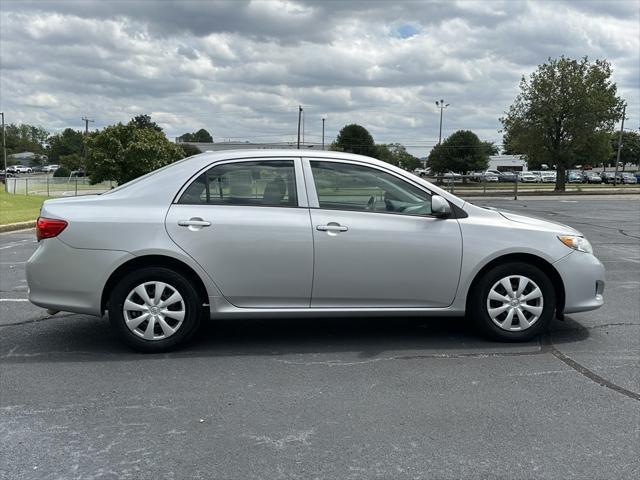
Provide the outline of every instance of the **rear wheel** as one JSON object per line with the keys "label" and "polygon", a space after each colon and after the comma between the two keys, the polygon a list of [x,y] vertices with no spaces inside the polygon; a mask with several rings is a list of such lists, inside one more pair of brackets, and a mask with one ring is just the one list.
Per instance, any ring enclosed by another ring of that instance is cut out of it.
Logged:
{"label": "rear wheel", "polygon": [[200,322],[202,312],[201,301],[195,289],[189,280],[180,273],[164,267],[145,267],[130,273],[124,277],[112,291],[109,300],[109,316],[111,324],[125,342],[134,349],[145,352],[162,352],[171,350],[190,339],[195,332]]}
{"label": "rear wheel", "polygon": [[503,341],[529,341],[547,329],[556,309],[556,297],[552,283],[544,272],[534,265],[518,262],[513,262],[497,266],[489,271],[479,280],[471,294],[467,309],[467,313],[481,332],[492,339]]}

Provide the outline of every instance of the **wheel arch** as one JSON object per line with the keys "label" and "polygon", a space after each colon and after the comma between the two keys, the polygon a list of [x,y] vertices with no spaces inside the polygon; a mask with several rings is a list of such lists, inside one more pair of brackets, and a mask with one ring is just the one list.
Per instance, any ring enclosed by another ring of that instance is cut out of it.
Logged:
{"label": "wheel arch", "polygon": [[486,272],[500,265],[511,262],[521,262],[531,264],[541,269],[549,278],[554,287],[557,302],[556,309],[557,312],[563,312],[565,303],[565,287],[562,278],[553,265],[546,260],[538,256],[527,253],[511,253],[492,259],[477,272],[469,286],[466,293],[465,307],[468,311],[470,298],[479,281]]}
{"label": "wheel arch", "polygon": [[192,282],[205,308],[209,309],[209,299],[207,290],[204,283],[198,274],[187,264],[175,258],[169,256],[156,254],[154,255],[146,255],[133,258],[119,266],[109,277],[102,291],[100,308],[103,313],[106,309],[110,293],[119,280],[123,278],[129,273],[137,269],[150,266],[170,268],[183,274]]}

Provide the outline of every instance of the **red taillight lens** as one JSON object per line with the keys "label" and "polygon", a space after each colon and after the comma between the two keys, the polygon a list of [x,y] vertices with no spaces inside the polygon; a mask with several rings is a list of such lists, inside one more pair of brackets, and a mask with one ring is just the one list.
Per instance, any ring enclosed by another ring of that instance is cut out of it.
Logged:
{"label": "red taillight lens", "polygon": [[56,237],[65,229],[68,224],[66,221],[58,219],[54,219],[43,217],[39,217],[36,223],[36,232],[37,240],[39,241],[43,239]]}

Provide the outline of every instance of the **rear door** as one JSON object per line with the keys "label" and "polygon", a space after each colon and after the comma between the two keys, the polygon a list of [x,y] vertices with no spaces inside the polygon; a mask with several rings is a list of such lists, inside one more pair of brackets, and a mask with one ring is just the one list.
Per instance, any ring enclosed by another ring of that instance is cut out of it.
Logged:
{"label": "rear door", "polygon": [[171,238],[206,270],[227,300],[238,307],[269,308],[309,307],[313,264],[313,243],[300,159],[255,159],[218,163],[197,177],[183,192],[176,203],[171,206],[166,219],[166,228]]}
{"label": "rear door", "polygon": [[305,175],[310,204],[314,238],[315,264],[311,307],[445,307],[452,303],[456,293],[460,272],[462,252],[462,242],[460,229],[456,218],[437,218],[430,215],[430,193],[392,173],[376,167],[335,160],[312,160],[305,160]]}

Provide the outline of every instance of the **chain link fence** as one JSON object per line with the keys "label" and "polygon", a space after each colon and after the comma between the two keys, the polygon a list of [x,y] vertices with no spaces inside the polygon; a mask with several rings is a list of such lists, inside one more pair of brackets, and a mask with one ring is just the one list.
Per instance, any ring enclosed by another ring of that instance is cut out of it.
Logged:
{"label": "chain link fence", "polygon": [[29,195],[38,195],[52,197],[74,196],[101,193],[106,191],[116,186],[115,182],[108,181],[91,185],[88,177],[74,177],[66,178],[41,175],[42,176],[14,177],[10,177],[6,179],[5,187],[7,192],[12,194]]}

